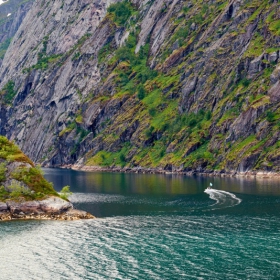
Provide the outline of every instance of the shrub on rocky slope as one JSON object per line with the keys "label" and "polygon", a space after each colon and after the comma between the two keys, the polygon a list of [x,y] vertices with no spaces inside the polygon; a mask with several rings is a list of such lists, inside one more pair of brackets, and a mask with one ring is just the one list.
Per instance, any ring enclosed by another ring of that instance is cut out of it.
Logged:
{"label": "shrub on rocky slope", "polygon": [[13,143],[7,140],[8,139],[0,135],[0,220],[23,219],[56,219],[69,220],[94,218],[91,214],[78,210],[74,209],[72,204],[67,199],[67,195],[70,190],[65,188],[61,199],[53,188],[52,184],[45,180],[40,169],[34,165],[30,159],[20,151],[20,149]]}
{"label": "shrub on rocky slope", "polygon": [[0,200],[4,201],[8,199],[26,199],[24,200],[42,199],[50,195],[55,196],[59,196],[53,188],[52,184],[50,183],[43,177],[42,172],[39,167],[34,166],[33,162],[24,154],[21,151],[14,143],[10,142],[7,138],[0,136]]}

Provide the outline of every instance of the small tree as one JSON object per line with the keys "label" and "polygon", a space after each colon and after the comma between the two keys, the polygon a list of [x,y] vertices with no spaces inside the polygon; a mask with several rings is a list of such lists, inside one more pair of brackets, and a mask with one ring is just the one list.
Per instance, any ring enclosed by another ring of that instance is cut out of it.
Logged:
{"label": "small tree", "polygon": [[8,198],[9,196],[9,192],[7,192],[4,186],[0,186],[0,201],[2,201]]}
{"label": "small tree", "polygon": [[8,187],[8,191],[11,198],[17,198],[23,196],[23,197],[30,196],[32,193],[30,189],[26,187],[22,186],[20,182],[16,180],[12,180],[9,186]]}
{"label": "small tree", "polygon": [[145,90],[143,85],[140,85],[138,89],[138,93],[137,96],[139,100],[140,100],[144,99],[145,95]]}
{"label": "small tree", "polygon": [[6,172],[7,170],[6,165],[3,161],[3,163],[0,163],[0,182],[5,181],[6,179]]}
{"label": "small tree", "polygon": [[60,192],[60,197],[65,200],[68,200],[68,197],[73,194],[72,193],[70,190],[70,186],[64,186]]}
{"label": "small tree", "polygon": [[271,111],[268,111],[266,115],[266,117],[268,121],[269,122],[273,122],[275,119],[275,113]]}
{"label": "small tree", "polygon": [[120,155],[120,160],[123,164],[124,163],[126,162],[126,158],[124,154],[122,152]]}

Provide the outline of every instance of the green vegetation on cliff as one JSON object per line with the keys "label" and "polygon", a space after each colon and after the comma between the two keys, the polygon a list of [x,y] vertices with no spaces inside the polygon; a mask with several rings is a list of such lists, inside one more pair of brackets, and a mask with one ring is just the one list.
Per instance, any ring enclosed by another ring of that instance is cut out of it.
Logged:
{"label": "green vegetation on cliff", "polygon": [[11,105],[11,104],[13,100],[16,95],[16,91],[14,89],[15,84],[14,83],[11,79],[3,88],[0,92],[0,102],[2,98],[3,99],[3,103],[6,104]]}
{"label": "green vegetation on cliff", "polygon": [[24,154],[21,151],[14,143],[10,142],[6,137],[0,136],[0,201],[11,199],[18,199],[23,198],[29,200],[38,199],[42,199],[49,195],[58,196],[58,195],[53,188],[52,184],[45,180],[42,173],[39,167],[36,167],[30,159]]}
{"label": "green vegetation on cliff", "polygon": [[119,25],[124,25],[128,19],[129,19],[132,14],[134,10],[134,8],[132,4],[127,0],[122,1],[124,2],[119,2],[115,4],[110,5],[109,9],[108,7],[108,12],[112,14],[114,22]]}
{"label": "green vegetation on cliff", "polygon": [[3,59],[6,52],[11,42],[13,35],[17,28],[16,26],[19,24],[19,19],[17,19],[17,24],[13,23],[15,16],[22,16],[18,14],[18,10],[20,10],[24,13],[25,13],[24,8],[25,5],[28,6],[28,4],[33,2],[35,0],[8,0],[10,1],[6,1],[0,5],[0,59]]}
{"label": "green vegetation on cliff", "polygon": [[[228,1],[157,1],[127,1],[113,2],[101,20],[102,10],[93,19],[87,13],[92,3],[77,8],[74,15],[63,5],[57,10],[44,16],[44,11],[51,9],[44,1],[40,2],[38,18],[46,24],[52,24],[55,17],[70,18],[66,25],[67,33],[61,30],[61,39],[69,48],[59,44],[53,39],[58,35],[50,30],[42,36],[40,41],[33,44],[30,58],[35,65],[31,66],[23,58],[19,67],[20,78],[2,85],[2,97],[5,105],[10,105],[17,94],[17,104],[9,125],[19,133],[19,143],[26,143],[29,138],[28,132],[37,131],[40,136],[32,138],[37,150],[33,153],[33,147],[26,145],[28,151],[36,160],[53,165],[72,164],[83,157],[83,164],[111,167],[141,167],[183,171],[193,170],[204,171],[242,171],[253,170],[280,171],[279,141],[280,89],[279,2],[266,0]],[[100,24],[95,28],[80,31],[89,19],[95,21],[100,19]],[[22,117],[22,108],[29,108]],[[65,47],[66,52],[59,53]]]}
{"label": "green vegetation on cliff", "polygon": [[13,38],[7,38],[6,40],[1,43],[0,44],[0,59],[3,59],[7,49],[8,49],[9,46],[12,39]]}
{"label": "green vegetation on cliff", "polygon": [[[240,170],[254,167],[269,169],[272,165],[265,156],[273,147],[268,148],[270,139],[274,137],[279,124],[267,91],[271,86],[270,77],[276,66],[272,58],[262,58],[260,68],[255,70],[253,66],[236,73],[236,64],[242,65],[247,58],[248,63],[262,54],[267,57],[273,52],[279,52],[279,48],[272,48],[276,45],[270,37],[277,36],[278,20],[273,10],[273,5],[264,0],[259,7],[250,1],[241,8],[248,9],[247,20],[234,21],[233,14],[234,6],[227,5],[227,1],[218,1],[210,5],[192,4],[191,8],[183,7],[181,17],[176,20],[170,19],[170,39],[166,38],[161,50],[157,55],[158,65],[152,70],[149,65],[154,58],[150,56],[151,46],[149,38],[136,54],[136,47],[141,29],[130,24],[130,34],[124,45],[113,52],[113,41],[105,45],[99,53],[99,63],[103,63],[109,55],[106,67],[113,73],[112,83],[116,91],[114,98],[131,98],[133,106],[128,106],[98,137],[107,149],[94,154],[87,153],[87,165],[93,165],[131,167],[135,166],[168,168],[172,166],[176,169],[186,170],[200,168],[205,169],[236,169],[242,160],[244,165]],[[241,120],[240,136],[227,141],[230,136],[227,132],[228,126],[251,110],[258,112],[257,123],[262,123],[265,130],[265,136],[259,136],[253,131],[244,131],[247,124]],[[236,61],[233,42],[242,40],[242,34],[228,32],[232,25],[241,30],[246,30],[254,22],[256,28],[245,53]],[[205,42],[215,41],[217,36],[222,37],[224,46],[217,48],[209,61],[201,37],[207,34]],[[121,136],[129,131],[128,123],[138,125],[136,132],[138,140],[120,141]],[[215,86],[219,87],[220,95],[210,102],[215,102],[214,108],[209,104],[211,92],[216,91]],[[121,19],[115,12],[113,22],[124,24],[129,18]],[[272,33],[269,37],[262,30],[266,25]],[[210,65],[198,68],[195,61]],[[213,28],[213,22],[221,21],[220,26]],[[203,92],[199,92],[198,83],[203,83]],[[259,160],[250,158],[256,154]],[[220,14],[226,11],[223,20]],[[125,3],[116,5],[124,8]],[[186,71],[190,77],[184,78]],[[228,60],[232,55],[233,61]],[[184,16],[188,20],[181,20]],[[162,14],[167,12],[162,10]]]}

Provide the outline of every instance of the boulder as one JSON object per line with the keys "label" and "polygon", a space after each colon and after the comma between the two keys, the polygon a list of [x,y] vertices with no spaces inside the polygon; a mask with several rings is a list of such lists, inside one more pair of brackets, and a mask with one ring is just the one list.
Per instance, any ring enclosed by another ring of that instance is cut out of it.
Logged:
{"label": "boulder", "polygon": [[268,94],[270,97],[271,102],[278,103],[280,100],[280,79],[278,82],[274,84],[268,92]]}
{"label": "boulder", "polygon": [[0,212],[3,212],[8,211],[8,207],[6,203],[0,202]]}
{"label": "boulder", "polygon": [[271,62],[277,62],[278,58],[278,52],[274,52],[268,55],[268,61]]}
{"label": "boulder", "polygon": [[41,201],[14,201],[10,200],[6,203],[0,202],[0,221],[16,219],[21,219],[25,220],[32,219],[37,219],[64,220],[68,220],[91,219],[96,217],[87,212],[81,210],[75,209],[71,203],[62,199],[58,197],[50,197]]}
{"label": "boulder", "polygon": [[73,205],[69,202],[57,197],[52,197],[48,198],[39,202],[40,208],[41,208],[43,212],[50,214],[57,214],[65,212],[70,209],[73,209]]}
{"label": "boulder", "polygon": [[27,214],[37,214],[42,213],[42,210],[40,208],[40,203],[37,201],[26,201],[22,202],[14,201],[7,201],[7,205],[11,214],[14,215],[20,214],[21,212]]}
{"label": "boulder", "polygon": [[263,55],[260,56],[251,61],[249,65],[249,69],[248,72],[250,77],[252,77],[256,74],[262,70],[262,63]]}
{"label": "boulder", "polygon": [[84,219],[91,219],[95,217],[89,213],[88,212],[76,209],[71,209],[67,211],[64,215],[65,218],[67,218],[67,220],[71,220]]}
{"label": "boulder", "polygon": [[271,83],[272,84],[274,85],[275,84],[280,80],[280,64],[273,72],[270,77]]}

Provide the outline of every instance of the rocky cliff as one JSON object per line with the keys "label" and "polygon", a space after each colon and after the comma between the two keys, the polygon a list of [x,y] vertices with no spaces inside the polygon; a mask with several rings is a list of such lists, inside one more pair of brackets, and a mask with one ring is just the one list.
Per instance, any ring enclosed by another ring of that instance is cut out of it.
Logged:
{"label": "rocky cliff", "polygon": [[25,153],[37,162],[52,166],[72,164],[95,166],[136,168],[141,167],[181,171],[193,170],[210,172],[214,170],[243,172],[251,170],[279,171],[280,149],[279,135],[280,95],[280,6],[278,1],[240,0],[225,1],[221,0],[201,1],[165,0],[144,1],[68,0],[46,1],[36,0],[13,39],[3,61],[0,71],[1,89],[0,132],[15,140]]}
{"label": "rocky cliff", "polygon": [[13,37],[17,31],[23,20],[28,11],[30,10],[33,0],[9,0],[5,2],[0,1],[0,63],[1,63],[7,49]]}
{"label": "rocky cliff", "polygon": [[61,198],[57,192],[53,189],[52,184],[46,181],[42,175],[41,170],[33,164],[33,162],[24,154],[20,150],[16,145],[10,142],[4,137],[0,135],[0,220],[23,219],[60,219],[65,220],[86,219],[93,218],[93,216],[86,212],[74,209],[73,205],[66,199]]}

